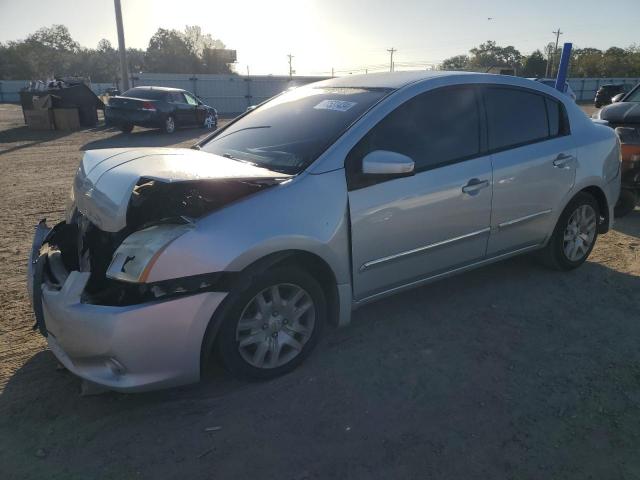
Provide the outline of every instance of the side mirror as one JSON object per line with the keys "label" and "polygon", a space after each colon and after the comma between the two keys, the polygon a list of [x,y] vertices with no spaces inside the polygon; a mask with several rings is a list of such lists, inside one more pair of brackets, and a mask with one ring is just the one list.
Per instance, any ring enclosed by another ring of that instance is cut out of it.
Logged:
{"label": "side mirror", "polygon": [[620,93],[612,97],[611,101],[612,103],[616,103],[621,101],[625,94],[624,93]]}
{"label": "side mirror", "polygon": [[386,175],[407,175],[413,173],[415,165],[413,160],[407,156],[396,152],[381,150],[377,150],[367,154],[363,159],[362,166],[362,170],[364,174]]}

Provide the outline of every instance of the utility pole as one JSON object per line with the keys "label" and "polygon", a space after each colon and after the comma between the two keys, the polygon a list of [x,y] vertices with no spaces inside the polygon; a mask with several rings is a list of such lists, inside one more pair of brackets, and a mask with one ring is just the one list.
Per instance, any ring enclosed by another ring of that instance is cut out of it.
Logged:
{"label": "utility pole", "polygon": [[121,86],[123,92],[129,89],[129,79],[126,56],[126,51],[124,33],[121,9],[121,4],[120,0],[114,0],[115,11],[118,37],[119,51],[121,74]]}
{"label": "utility pole", "polygon": [[293,68],[292,67],[292,59],[295,57],[291,54],[288,54],[287,57],[288,57],[289,69],[289,80],[292,80],[292,76],[294,72]]}
{"label": "utility pole", "polygon": [[387,50],[390,54],[390,70],[388,71],[392,72],[394,71],[393,56],[396,51],[397,51],[396,49],[392,47],[391,49],[387,49]]}
{"label": "utility pole", "polygon": [[554,66],[555,62],[555,58],[557,54],[559,41],[559,36],[565,32],[561,32],[560,28],[559,27],[556,31],[551,32],[556,35],[556,39],[554,51],[553,52],[552,61],[550,69],[550,76],[553,77]]}

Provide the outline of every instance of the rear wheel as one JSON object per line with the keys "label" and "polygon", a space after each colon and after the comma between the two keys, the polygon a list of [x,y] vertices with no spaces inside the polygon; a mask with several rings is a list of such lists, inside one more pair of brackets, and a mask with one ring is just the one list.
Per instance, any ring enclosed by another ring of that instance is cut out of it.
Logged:
{"label": "rear wheel", "polygon": [[632,212],[634,210],[638,200],[637,194],[633,190],[627,189],[622,189],[618,200],[614,208],[614,216],[617,218],[625,216]]}
{"label": "rear wheel", "polygon": [[131,133],[134,127],[133,124],[125,124],[120,126],[120,130],[124,133]]}
{"label": "rear wheel", "polygon": [[295,267],[279,267],[254,276],[250,286],[241,292],[231,293],[225,306],[220,313],[222,323],[217,338],[216,345],[224,366],[236,376],[254,379],[269,379],[291,371],[307,357],[316,345],[324,325],[326,314],[326,302],[322,289],[316,280],[307,273]]}
{"label": "rear wheel", "polygon": [[598,230],[599,206],[594,197],[586,193],[578,193],[569,203],[559,218],[551,238],[542,253],[544,262],[552,268],[560,270],[570,270],[576,268],[586,261],[596,242]]}
{"label": "rear wheel", "polygon": [[169,134],[174,133],[176,128],[175,121],[174,117],[170,115],[166,117],[166,118],[163,125],[163,130],[164,132]]}

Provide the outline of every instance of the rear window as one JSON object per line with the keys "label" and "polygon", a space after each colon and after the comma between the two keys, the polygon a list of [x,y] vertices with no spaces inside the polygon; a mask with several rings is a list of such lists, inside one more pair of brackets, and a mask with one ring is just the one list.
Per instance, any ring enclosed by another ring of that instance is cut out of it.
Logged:
{"label": "rear window", "polygon": [[160,100],[165,99],[166,91],[150,89],[138,88],[132,88],[123,93],[121,96],[126,97],[133,98],[137,98],[151,100]]}
{"label": "rear window", "polygon": [[505,88],[487,88],[484,94],[488,125],[489,149],[494,150],[501,149],[534,142],[550,136],[545,103],[545,97],[525,90]]}

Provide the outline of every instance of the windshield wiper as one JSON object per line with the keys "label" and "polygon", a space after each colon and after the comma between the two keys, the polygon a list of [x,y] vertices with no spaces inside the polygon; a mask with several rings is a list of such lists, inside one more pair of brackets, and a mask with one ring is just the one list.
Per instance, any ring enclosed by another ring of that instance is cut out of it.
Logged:
{"label": "windshield wiper", "polygon": [[267,168],[254,162],[252,162],[248,160],[239,158],[225,152],[221,156],[225,158],[232,159],[232,160],[258,167],[263,168]]}
{"label": "windshield wiper", "polygon": [[240,132],[248,130],[256,129],[271,128],[271,126],[269,125],[265,125],[263,126],[259,126],[247,127],[243,128],[230,132],[225,135],[217,136],[211,140],[211,143],[226,137],[234,134]]}

